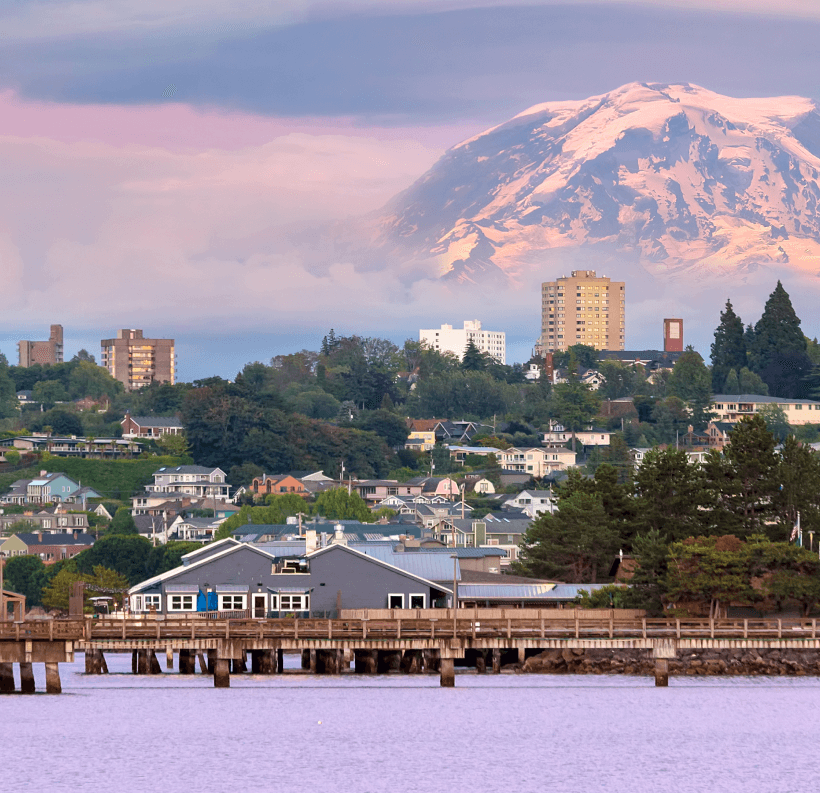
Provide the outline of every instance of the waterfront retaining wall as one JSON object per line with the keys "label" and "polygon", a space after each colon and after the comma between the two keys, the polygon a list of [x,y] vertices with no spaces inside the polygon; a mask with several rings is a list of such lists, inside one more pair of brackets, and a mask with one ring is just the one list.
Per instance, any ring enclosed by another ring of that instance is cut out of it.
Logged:
{"label": "waterfront retaining wall", "polygon": [[[797,676],[820,675],[820,653],[815,650],[722,650],[680,651],[675,659],[669,659],[669,675],[674,676],[731,675],[792,675]],[[654,661],[650,654],[641,650],[598,650],[566,649],[562,650],[547,650],[528,658],[518,669],[525,673],[568,674],[622,674],[651,675],[654,671]]]}

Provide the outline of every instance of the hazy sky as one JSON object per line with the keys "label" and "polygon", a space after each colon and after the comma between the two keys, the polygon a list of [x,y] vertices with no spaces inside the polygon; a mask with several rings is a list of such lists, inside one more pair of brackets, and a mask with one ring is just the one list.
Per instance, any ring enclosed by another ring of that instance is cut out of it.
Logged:
{"label": "hazy sky", "polygon": [[[100,340],[121,327],[142,327],[148,335],[176,337],[183,380],[215,373],[231,377],[246,362],[305,347],[316,348],[326,329],[386,336],[398,342],[422,328],[473,317],[508,333],[511,360],[525,360],[539,329],[539,296],[533,284],[556,273],[535,273],[532,282],[507,293],[446,289],[436,282],[403,279],[389,268],[363,273],[328,252],[322,266],[304,260],[281,240],[376,209],[422,174],[449,146],[538,102],[599,94],[631,81],[691,82],[735,96],[798,94],[820,99],[820,4],[814,0],[663,2],[393,2],[387,14],[383,2],[263,2],[259,0],[21,0],[0,5],[0,295],[0,348],[13,362],[19,338],[46,338],[51,321],[65,325],[67,354],[84,346],[98,356]],[[775,273],[763,272],[744,285],[727,280],[725,291],[636,286],[628,310],[628,348],[659,345],[658,316],[686,313],[688,336],[705,355],[721,302],[731,293],[745,319],[756,320]],[[787,282],[807,332],[817,336],[809,300],[802,307],[800,284]]]}

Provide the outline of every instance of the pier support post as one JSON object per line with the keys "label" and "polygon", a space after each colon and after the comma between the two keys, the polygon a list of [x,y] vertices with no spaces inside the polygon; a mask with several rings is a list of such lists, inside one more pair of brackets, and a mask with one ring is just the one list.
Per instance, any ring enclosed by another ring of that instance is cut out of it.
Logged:
{"label": "pier support post", "polygon": [[654,672],[655,684],[656,687],[664,687],[668,686],[668,680],[669,676],[668,669],[668,660],[664,658],[656,658],[654,662],[655,664]]}
{"label": "pier support post", "polygon": [[441,687],[455,687],[455,676],[454,659],[450,658],[442,658],[440,665],[440,683]]}
{"label": "pier support post", "polygon": [[524,665],[526,658],[526,650],[522,647],[517,648],[518,659],[518,663]]}
{"label": "pier support post", "polygon": [[233,659],[231,664],[232,668],[232,673],[242,673],[247,672],[247,665],[246,654],[243,650],[240,657]]}
{"label": "pier support post", "polygon": [[155,651],[151,650],[152,651],[148,651],[148,665],[149,669],[148,674],[154,675],[161,674],[161,667],[156,655]]}
{"label": "pier support post", "polygon": [[174,670],[174,651],[172,647],[166,647],[166,670]]}
{"label": "pier support post", "polygon": [[181,649],[179,652],[179,674],[196,674],[196,659],[193,650]]}
{"label": "pier support post", "polygon": [[131,664],[132,670],[132,674],[138,674],[138,651],[134,650],[132,652]]}
{"label": "pier support post", "polygon": [[137,653],[137,674],[142,675],[150,674],[150,662],[148,654],[149,651],[143,650],[139,650]]}
{"label": "pier support post", "polygon": [[281,649],[272,651],[276,653],[276,670],[277,674],[282,674],[284,671],[284,651]]}
{"label": "pier support post", "polygon": [[99,651],[95,650],[86,650],[85,655],[85,674],[90,675],[97,674],[101,674],[101,666],[99,656]]}
{"label": "pier support post", "polygon": [[4,662],[0,664],[0,694],[5,693],[15,693],[15,688],[13,672],[13,664]]}
{"label": "pier support post", "polygon": [[484,650],[478,650],[475,660],[475,666],[477,674],[482,674],[486,673],[486,658]]}
{"label": "pier support post", "polygon": [[31,694],[35,693],[35,682],[33,670],[33,664],[29,662],[20,662],[21,693],[26,694]]}
{"label": "pier support post", "polygon": [[265,651],[257,650],[251,650],[251,674],[260,674],[262,654]]}
{"label": "pier support post", "polygon": [[46,693],[51,694],[60,694],[62,690],[58,663],[45,663],[46,685]]}
{"label": "pier support post", "polygon": [[422,653],[424,670],[431,672],[436,672],[440,670],[440,650],[424,650]]}
{"label": "pier support post", "polygon": [[224,658],[216,658],[214,665],[214,688],[230,688],[230,659]]}
{"label": "pier support post", "polygon": [[276,667],[276,660],[273,654],[277,651],[270,650],[258,651],[259,655],[258,660],[258,673],[268,675],[275,674],[277,670]]}
{"label": "pier support post", "polygon": [[209,666],[206,660],[203,652],[197,652],[196,656],[199,663],[200,669],[201,674],[210,674]]}
{"label": "pier support post", "polygon": [[309,671],[315,675],[317,668],[317,650],[309,650]]}
{"label": "pier support post", "polygon": [[307,650],[302,650],[301,655],[301,666],[302,670],[310,670],[311,666],[311,651]]}
{"label": "pier support post", "polygon": [[109,674],[109,671],[103,650],[98,650],[99,656],[100,674]]}
{"label": "pier support post", "polygon": [[497,648],[492,650],[492,672],[495,674],[499,674],[501,670],[501,650]]}
{"label": "pier support post", "polygon": [[212,675],[215,674],[216,663],[217,655],[217,650],[213,649],[207,651],[207,658],[208,674]]}

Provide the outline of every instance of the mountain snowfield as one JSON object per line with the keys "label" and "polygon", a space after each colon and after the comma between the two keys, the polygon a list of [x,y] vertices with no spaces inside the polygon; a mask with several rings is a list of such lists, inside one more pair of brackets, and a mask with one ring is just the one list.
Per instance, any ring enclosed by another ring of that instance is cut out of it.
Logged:
{"label": "mountain snowfield", "polygon": [[426,261],[442,277],[478,283],[493,275],[515,283],[551,253],[594,246],[611,255],[636,261],[651,272],[725,273],[749,270],[772,263],[807,272],[817,270],[820,262],[820,114],[813,101],[799,97],[739,99],[716,94],[698,86],[632,83],[606,94],[579,101],[549,102],[531,107],[510,120],[455,146],[409,189],[397,196],[378,218],[371,240],[405,260]]}

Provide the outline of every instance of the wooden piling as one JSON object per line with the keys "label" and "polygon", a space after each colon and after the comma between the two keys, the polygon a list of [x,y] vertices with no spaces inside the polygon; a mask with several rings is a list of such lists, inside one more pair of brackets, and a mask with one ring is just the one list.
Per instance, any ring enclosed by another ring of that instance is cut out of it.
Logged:
{"label": "wooden piling", "polygon": [[276,672],[281,675],[284,671],[284,652],[281,648],[275,651],[276,655]]}
{"label": "wooden piling", "polygon": [[654,671],[655,685],[657,687],[664,687],[668,686],[668,680],[669,676],[668,669],[668,659],[662,658],[656,658]]}
{"label": "wooden piling", "polygon": [[138,674],[138,651],[134,650],[132,652],[132,664],[131,662],[132,670],[132,674]]}
{"label": "wooden piling", "polygon": [[450,658],[442,658],[440,664],[440,683],[441,687],[455,687],[455,674],[454,659]]}
{"label": "wooden piling", "polygon": [[0,664],[0,694],[13,693],[15,692],[15,687],[13,671],[13,664],[4,662]]}
{"label": "wooden piling", "polygon": [[215,649],[207,650],[207,664],[208,674],[212,675],[215,674],[217,656],[217,652]]}
{"label": "wooden piling", "polygon": [[160,664],[156,656],[155,651],[151,650],[148,653],[148,674],[157,675],[162,673]]}
{"label": "wooden piling", "polygon": [[214,688],[230,688],[230,668],[229,659],[225,658],[214,658]]}
{"label": "wooden piling", "polygon": [[45,663],[46,685],[46,694],[60,694],[62,690],[58,663]]}
{"label": "wooden piling", "polygon": [[33,670],[33,664],[28,662],[20,662],[21,693],[26,694],[31,694],[35,693],[35,682]]}
{"label": "wooden piling", "polygon": [[208,663],[206,661],[205,656],[203,652],[197,652],[197,659],[199,663],[200,669],[201,674],[210,674]]}
{"label": "wooden piling", "polygon": [[173,648],[169,646],[170,647],[166,647],[166,670],[174,670],[174,652]]}
{"label": "wooden piling", "polygon": [[247,672],[247,664],[246,655],[243,651],[240,658],[232,659],[232,673],[243,673]]}
{"label": "wooden piling", "polygon": [[261,674],[261,660],[263,651],[259,650],[251,650],[251,674]]}
{"label": "wooden piling", "polygon": [[486,673],[486,666],[487,668],[485,652],[484,650],[478,650],[475,660],[475,666],[477,674],[482,674]]}
{"label": "wooden piling", "polygon": [[492,672],[496,674],[500,673],[501,669],[501,650],[497,648],[492,650]]}
{"label": "wooden piling", "polygon": [[100,669],[100,674],[109,674],[109,671],[103,650],[99,650],[98,653]]}
{"label": "wooden piling", "polygon": [[147,650],[137,650],[137,675],[145,675],[150,674],[150,662]]}
{"label": "wooden piling", "polygon": [[310,670],[311,666],[311,651],[307,650],[303,650],[301,653],[301,668],[304,670]]}
{"label": "wooden piling", "polygon": [[526,659],[526,650],[522,647],[517,648],[518,660],[518,664],[524,664]]}

